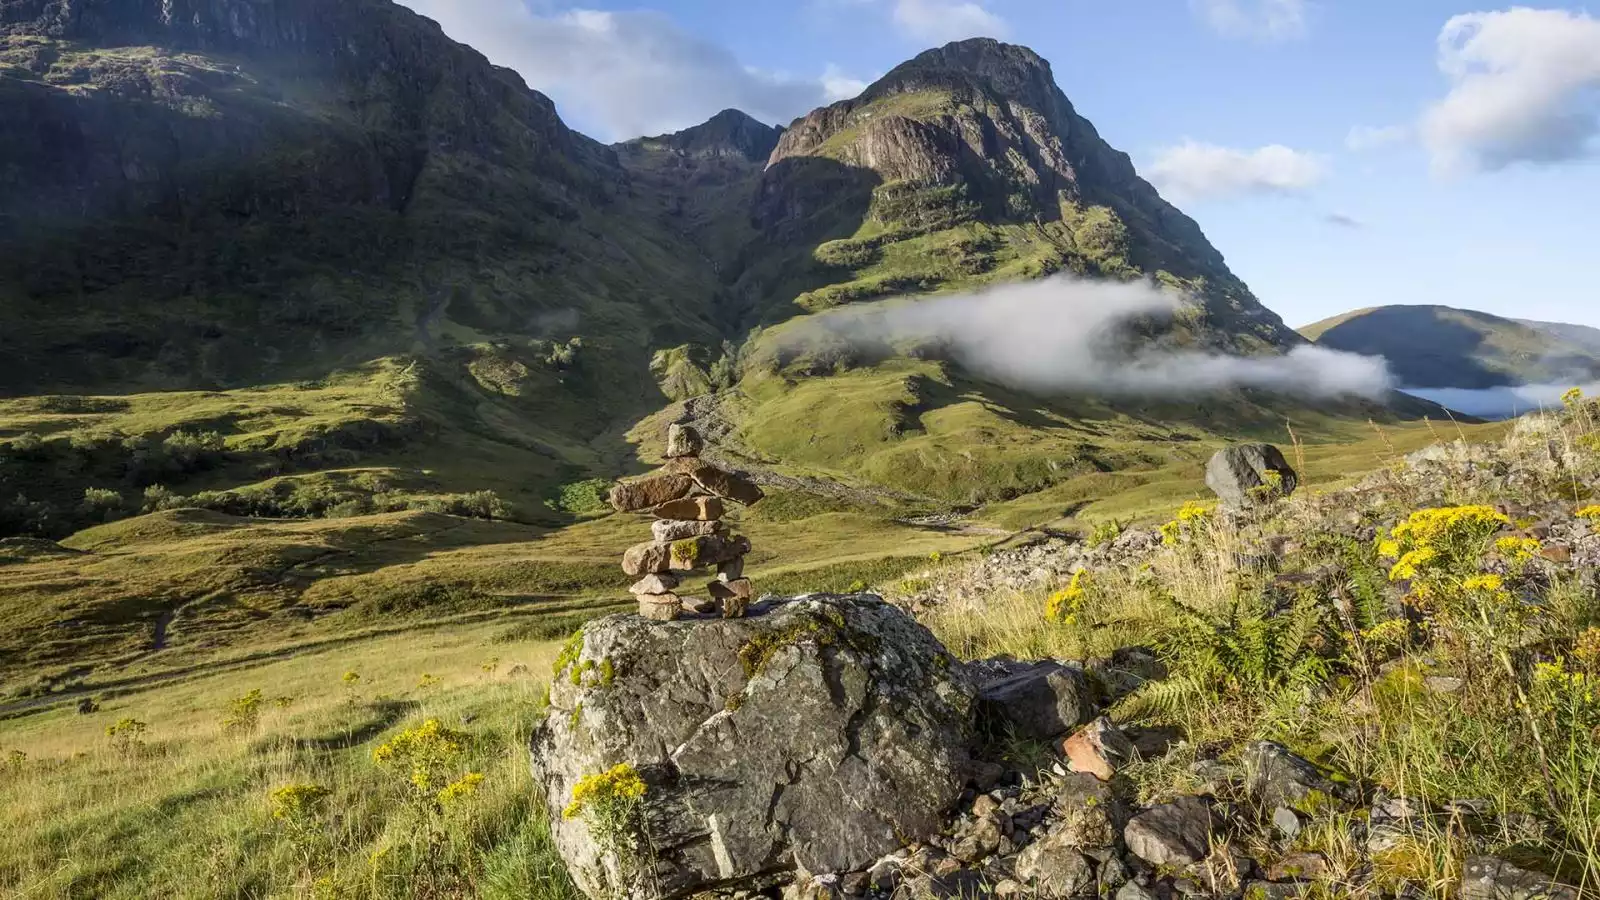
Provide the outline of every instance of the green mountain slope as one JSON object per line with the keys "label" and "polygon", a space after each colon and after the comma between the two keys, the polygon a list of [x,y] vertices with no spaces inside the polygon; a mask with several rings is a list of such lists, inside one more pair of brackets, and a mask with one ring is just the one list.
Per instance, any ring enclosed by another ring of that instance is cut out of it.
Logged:
{"label": "green mountain slope", "polygon": [[1594,380],[1600,373],[1600,357],[1593,348],[1544,328],[1480,312],[1440,306],[1387,306],[1356,311],[1302,328],[1302,335],[1328,348],[1386,357],[1398,379],[1407,387],[1481,389],[1512,385]]}
{"label": "green mountain slope", "polygon": [[1589,353],[1600,356],[1600,328],[1568,323],[1557,323],[1529,320],[1516,320],[1521,324],[1552,335],[1563,342],[1579,347]]}
{"label": "green mountain slope", "polygon": [[614,560],[639,534],[636,521],[606,516],[599,489],[654,462],[666,421],[698,421],[726,455],[767,482],[772,500],[747,516],[758,577],[806,589],[899,575],[919,555],[971,547],[993,533],[916,524],[959,511],[992,529],[1059,523],[1084,514],[1141,514],[1187,493],[1201,462],[1225,437],[1245,435],[1333,443],[1425,407],[1301,400],[1241,390],[1176,402],[1032,394],[989,382],[936,353],[781,352],[785,336],[826,310],[1065,272],[1186,287],[1200,302],[1164,329],[1171,344],[1271,355],[1304,343],[1238,281],[1192,221],[1168,204],[1073,109],[1032,51],[984,40],[956,43],[899,67],[857,99],[817,111],[780,131],[731,110],[687,131],[605,147],[565,128],[548,99],[388,0],[174,0],[167,2],[0,0],[0,420],[0,537],[25,536],[1,549],[0,619],[19,653],[69,679],[79,652],[168,661],[236,638],[339,633],[387,617],[435,617],[551,603],[565,615],[600,605],[620,587]]}

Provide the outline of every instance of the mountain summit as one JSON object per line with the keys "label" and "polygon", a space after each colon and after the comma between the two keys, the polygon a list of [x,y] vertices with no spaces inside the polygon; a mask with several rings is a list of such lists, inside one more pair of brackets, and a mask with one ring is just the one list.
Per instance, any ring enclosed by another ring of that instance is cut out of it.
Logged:
{"label": "mountain summit", "polygon": [[[1192,220],[1160,197],[1137,173],[1129,157],[1105,142],[1056,85],[1049,63],[1027,48],[976,38],[928,51],[889,72],[858,97],[815,111],[790,127],[780,140],[768,168],[767,220],[803,219],[840,204],[835,192],[854,178],[856,192],[869,192],[864,218],[875,227],[871,251],[879,256],[890,255],[892,246],[942,232],[965,230],[975,241],[949,255],[956,269],[971,275],[1024,276],[1063,271],[1120,279],[1142,274],[1193,292],[1205,304],[1194,333],[1207,344],[1246,352],[1295,346],[1301,340],[1250,294]],[[936,287],[950,280],[930,271],[917,284]],[[905,276],[884,284],[885,292],[914,286]],[[1028,265],[1004,266],[1006,251],[1000,243]],[[816,161],[837,162],[834,172]]]}
{"label": "mountain summit", "polygon": [[767,125],[736,109],[728,109],[719,113],[706,122],[668,135],[640,138],[625,142],[621,146],[666,150],[694,158],[716,158],[731,157],[764,164],[776,146],[783,129]]}

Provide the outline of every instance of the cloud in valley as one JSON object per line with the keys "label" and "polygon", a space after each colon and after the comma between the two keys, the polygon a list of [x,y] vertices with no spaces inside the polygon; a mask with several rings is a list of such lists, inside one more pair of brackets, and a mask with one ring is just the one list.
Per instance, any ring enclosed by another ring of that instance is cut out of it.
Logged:
{"label": "cloud in valley", "polygon": [[1517,162],[1552,163],[1587,157],[1596,153],[1600,119],[1600,21],[1583,12],[1517,7],[1502,11],[1474,13],[1452,17],[1439,34],[1438,67],[1452,82],[1450,93],[1425,113],[1420,130],[1436,171],[1446,174],[1498,169]]}
{"label": "cloud in valley", "polygon": [[1270,41],[1283,41],[1305,37],[1309,31],[1309,0],[1190,0],[1191,9],[1213,30],[1226,37]]}
{"label": "cloud in valley", "polygon": [[788,350],[795,351],[847,344],[867,348],[916,344],[985,377],[1020,388],[1099,395],[1190,396],[1246,387],[1309,397],[1359,396],[1379,397],[1391,388],[1392,380],[1384,360],[1304,345],[1282,356],[1242,357],[1192,349],[1158,346],[1153,339],[1126,340],[1129,326],[1152,320],[1170,320],[1187,302],[1182,296],[1144,283],[1112,283],[1057,277],[1041,281],[1004,286],[982,292],[841,308],[806,321],[788,339]]}
{"label": "cloud in valley", "polygon": [[1280,145],[1271,145],[1251,151],[1234,149],[1187,140],[1184,144],[1162,150],[1148,172],[1148,176],[1169,198],[1181,201],[1220,198],[1251,194],[1302,192],[1325,179],[1327,167],[1319,157]]}
{"label": "cloud in valley", "polygon": [[738,108],[763,121],[785,124],[816,107],[855,93],[860,82],[831,67],[814,79],[748,68],[725,47],[687,32],[668,16],[651,10],[605,11],[577,8],[536,13],[521,0],[403,0],[410,8],[439,22],[451,37],[475,47],[495,63],[515,69],[536,89],[581,112],[601,127],[600,139],[611,140],[669,132],[700,123],[724,108]]}

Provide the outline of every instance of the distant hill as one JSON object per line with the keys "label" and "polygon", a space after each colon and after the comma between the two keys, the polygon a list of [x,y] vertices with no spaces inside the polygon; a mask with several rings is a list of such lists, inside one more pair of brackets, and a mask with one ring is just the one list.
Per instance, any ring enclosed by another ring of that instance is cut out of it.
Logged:
{"label": "distant hill", "polygon": [[1555,323],[1532,320],[1516,320],[1522,324],[1552,335],[1565,342],[1582,348],[1600,357],[1600,328],[1567,323]]}
{"label": "distant hill", "polygon": [[1386,358],[1401,384],[1409,388],[1481,390],[1528,384],[1591,381],[1600,376],[1600,331],[1574,326],[1519,322],[1485,313],[1442,306],[1414,306],[1397,305],[1358,310],[1306,326],[1299,333],[1324,347]]}

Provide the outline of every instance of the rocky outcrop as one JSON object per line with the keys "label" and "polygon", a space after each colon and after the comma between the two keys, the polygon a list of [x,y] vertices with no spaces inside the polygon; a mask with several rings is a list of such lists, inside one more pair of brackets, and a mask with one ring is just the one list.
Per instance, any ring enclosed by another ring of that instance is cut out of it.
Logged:
{"label": "rocky outcrop", "polygon": [[[927,631],[898,609],[871,596],[817,596],[754,606],[748,619],[653,622],[634,616],[614,616],[587,624],[561,660],[551,690],[551,711],[532,737],[531,756],[535,787],[552,817],[556,844],[578,884],[593,897],[680,897],[721,886],[749,888],[811,874],[859,871],[909,841],[937,834],[970,777],[975,689],[961,667]],[[580,780],[621,765],[635,770],[647,786],[626,831],[633,853],[596,838],[600,828],[580,810],[564,818]]]}
{"label": "rocky outcrop", "polygon": [[1292,495],[1298,487],[1299,477],[1279,449],[1269,444],[1241,444],[1227,447],[1217,452],[1208,463],[1205,475],[1206,484],[1221,500],[1224,505],[1233,508],[1246,508]]}

